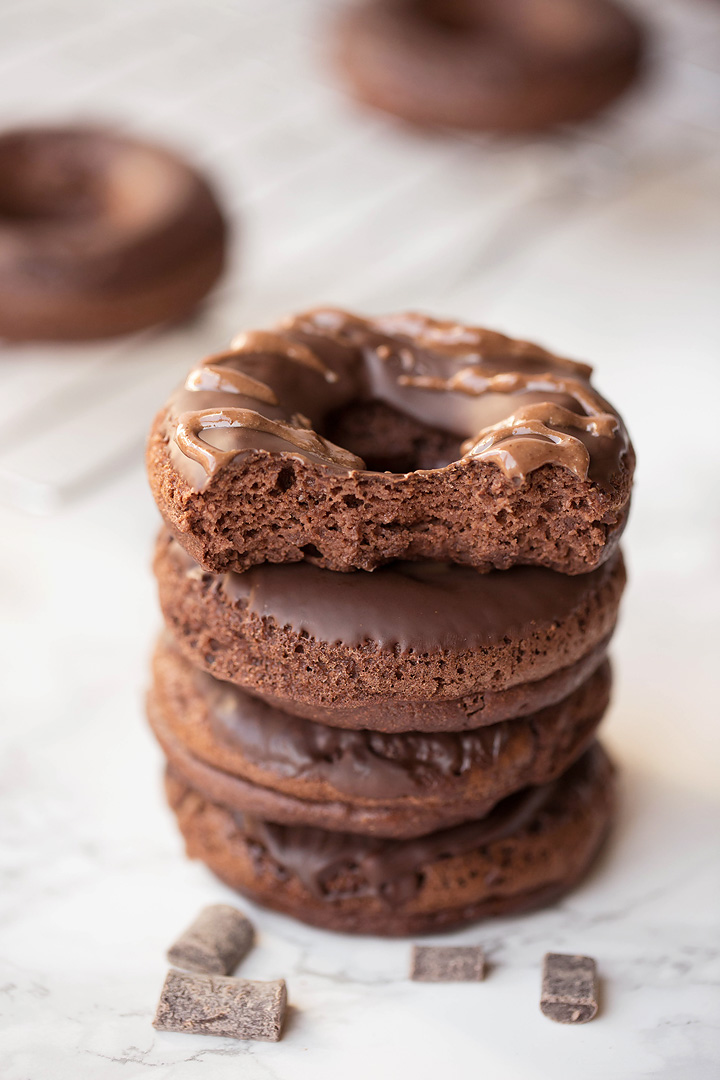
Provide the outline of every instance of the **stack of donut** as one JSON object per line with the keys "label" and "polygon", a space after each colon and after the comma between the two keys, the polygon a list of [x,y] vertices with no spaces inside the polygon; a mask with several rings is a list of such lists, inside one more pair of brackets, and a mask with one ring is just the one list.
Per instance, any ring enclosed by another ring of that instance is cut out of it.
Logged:
{"label": "stack of donut", "polygon": [[367,319],[333,309],[316,309],[266,331],[246,333],[193,370],[155,420],[148,446],[149,482],[166,523],[156,548],[155,567],[166,628],[155,653],[148,717],[167,759],[167,795],[189,850],[226,882],[254,900],[310,923],[337,930],[398,935],[430,931],[549,903],[585,874],[607,833],[613,809],[613,767],[594,737],[608,702],[611,677],[606,655],[626,578],[618,544],[629,508],[634,456],[622,419],[590,384],[590,368],[497,333],[413,314]]}

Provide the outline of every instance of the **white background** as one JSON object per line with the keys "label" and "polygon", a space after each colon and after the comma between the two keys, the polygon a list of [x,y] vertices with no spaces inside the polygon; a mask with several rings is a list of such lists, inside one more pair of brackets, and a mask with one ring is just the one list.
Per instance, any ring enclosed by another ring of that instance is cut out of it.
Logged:
{"label": "white background", "polygon": [[[81,118],[108,120],[177,146],[210,170],[237,225],[232,269],[202,315],[183,327],[93,346],[7,348],[0,351],[0,545],[2,757],[0,767],[0,1074],[4,1080],[271,1078],[294,1080],[417,1077],[710,1079],[719,1073],[718,811],[718,437],[720,398],[720,5],[714,0],[647,0],[654,27],[654,78],[600,121],[543,139],[507,142],[415,132],[351,105],[339,92],[324,56],[329,1],[0,0],[0,121]],[[157,517],[142,476],[142,440],[152,414],[183,370],[240,329],[263,325],[287,311],[327,301],[375,313],[413,307],[489,325],[596,364],[598,386],[624,411],[639,454],[635,504],[626,544],[631,580],[613,653],[618,680],[606,740],[622,766],[622,812],[614,840],[598,869],[578,891],[550,912],[476,926],[450,939],[485,943],[493,966],[483,985],[436,987],[408,983],[409,944],[331,936],[252,908],[260,942],[241,970],[251,978],[287,977],[293,1010],[283,1042],[268,1045],[155,1033],[150,1023],[165,970],[164,949],[202,904],[231,897],[201,866],[187,862],[160,790],[161,761],[142,717],[148,653],[160,622],[148,563]],[[553,1026],[538,1011],[540,961],[545,950],[585,952],[597,957],[604,982],[602,1015],[583,1029]]]}

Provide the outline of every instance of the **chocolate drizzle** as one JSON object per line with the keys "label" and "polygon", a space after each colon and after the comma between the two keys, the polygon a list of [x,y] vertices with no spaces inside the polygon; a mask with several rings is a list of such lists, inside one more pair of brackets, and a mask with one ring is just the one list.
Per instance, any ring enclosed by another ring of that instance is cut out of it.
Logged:
{"label": "chocolate drizzle", "polygon": [[[257,452],[298,455],[314,463],[347,472],[367,471],[364,460],[326,439],[323,434],[331,417],[363,402],[380,401],[436,431],[456,437],[460,461],[475,460],[492,464],[517,483],[546,463],[571,470],[577,477],[607,484],[618,471],[629,444],[620,416],[591,388],[589,366],[560,358],[530,343],[515,341],[494,332],[412,314],[366,319],[333,309],[318,309],[287,320],[272,332],[257,331],[238,335],[229,351],[211,357],[192,373],[169,403],[167,432],[174,463],[192,486],[199,489],[239,455]],[[430,472],[452,467],[452,460]]]}
{"label": "chocolate drizzle", "polygon": [[221,353],[207,358],[202,365],[192,371],[186,379],[185,388],[190,391],[236,393],[272,405],[278,404],[275,394],[267,385],[236,369],[223,366],[223,361],[233,354]]}
{"label": "chocolate drizzle", "polygon": [[332,383],[336,382],[338,377],[336,373],[327,366],[314,351],[302,344],[290,342],[279,333],[259,331],[241,333],[234,338],[231,344],[231,355],[267,353],[279,355],[288,360],[303,364],[321,375],[327,382]]}
{"label": "chocolate drizzle", "polygon": [[319,899],[340,899],[344,895],[374,895],[392,905],[410,901],[420,891],[424,871],[429,864],[467,854],[518,833],[539,821],[542,814],[556,812],[569,790],[580,799],[587,798],[601,776],[610,770],[608,760],[597,743],[574,766],[554,782],[522,791],[503,800],[483,819],[410,840],[383,839],[306,827],[283,826],[240,814],[234,815],[238,828],[255,848],[258,859],[268,856],[283,871],[296,875],[311,894]]}
{"label": "chocolate drizzle", "polygon": [[582,479],[587,476],[590,460],[590,449],[574,435],[570,434],[571,430],[581,431],[606,438],[612,438],[618,426],[617,418],[606,413],[597,413],[581,416],[559,405],[550,403],[537,403],[521,409],[505,420],[487,429],[475,440],[469,440],[461,447],[466,457],[495,462],[512,478],[522,480],[527,473],[545,464],[561,464]]}
{"label": "chocolate drizzle", "polygon": [[207,431],[238,428],[249,431],[267,434],[302,452],[309,458],[348,468],[362,467],[361,459],[326,440],[314,432],[298,413],[294,415],[292,423],[270,419],[256,410],[241,408],[227,408],[218,410],[208,409],[185,413],[178,418],[175,440],[178,446],[186,456],[199,462],[210,475],[237,456],[234,450],[221,450],[213,447],[202,437]]}

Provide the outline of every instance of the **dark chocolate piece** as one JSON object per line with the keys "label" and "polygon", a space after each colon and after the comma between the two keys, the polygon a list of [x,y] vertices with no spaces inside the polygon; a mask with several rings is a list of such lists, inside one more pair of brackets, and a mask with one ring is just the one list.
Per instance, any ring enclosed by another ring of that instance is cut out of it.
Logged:
{"label": "dark chocolate piece", "polygon": [[544,957],[540,1008],[544,1015],[558,1023],[575,1024],[584,1023],[594,1018],[598,1009],[598,994],[596,964],[593,958],[578,955],[549,953]]}
{"label": "dark chocolate piece", "polygon": [[485,958],[482,946],[414,946],[412,956],[412,966],[411,977],[412,981],[435,982],[453,982],[482,981],[485,973]]}
{"label": "dark chocolate piece", "polygon": [[195,920],[168,950],[167,959],[173,966],[196,972],[230,975],[251,948],[254,936],[253,926],[240,910],[228,905],[219,904],[205,907]]}
{"label": "dark chocolate piece", "polygon": [[223,1036],[231,1038],[276,1041],[280,1040],[287,1004],[287,994],[284,980],[261,982],[238,979],[215,975],[187,973],[170,969],[165,980],[153,1025],[157,1030]]}

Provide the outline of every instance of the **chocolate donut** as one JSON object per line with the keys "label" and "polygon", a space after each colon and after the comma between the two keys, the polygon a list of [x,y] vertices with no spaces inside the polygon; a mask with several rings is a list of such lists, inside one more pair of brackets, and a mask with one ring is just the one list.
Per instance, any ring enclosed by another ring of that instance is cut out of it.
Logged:
{"label": "chocolate donut", "polygon": [[185,548],[206,570],[243,570],[260,563],[306,561],[331,570],[371,569],[396,559],[448,560],[485,570],[523,564],[544,566],[567,574],[587,573],[614,553],[628,514],[634,454],[620,416],[590,385],[590,368],[496,333],[413,314],[366,319],[327,309],[296,316],[274,331],[241,334],[230,351],[211,357],[193,371],[155,420],[148,447],[148,471],[153,494],[167,524]]}
{"label": "chocolate donut", "polygon": [[219,878],[254,900],[312,924],[344,932],[402,935],[440,930],[493,915],[503,915],[549,903],[570,889],[586,872],[608,830],[613,806],[613,768],[597,743],[560,778],[548,784],[518,792],[497,805],[486,818],[412,839],[396,840],[299,826],[285,826],[236,812],[211,801],[169,771],[167,779],[168,798],[186,842],[188,856],[202,859]]}
{"label": "chocolate donut", "polygon": [[461,733],[410,733],[389,735],[365,730],[345,731],[292,716],[192,667],[166,639],[160,642],[154,660],[154,684],[147,703],[150,722],[174,773],[213,803],[280,823],[395,837],[416,836],[486,815],[496,803],[521,788],[553,781],[577,759],[589,744],[608,703],[611,679],[607,661],[582,685],[561,702],[524,719],[511,720]]}
{"label": "chocolate donut", "polygon": [[164,149],[108,131],[89,127],[21,129],[0,135],[0,337],[9,340],[79,340],[122,334],[186,316],[210,290],[223,269],[227,230],[214,195],[206,180],[181,159]]}
{"label": "chocolate donut", "polygon": [[641,64],[643,37],[637,22],[609,0],[365,0],[344,12],[337,24],[337,64],[357,99],[417,124],[503,132],[531,131],[585,118],[606,106],[636,78]]}
{"label": "chocolate donut", "polygon": [[386,731],[461,730],[516,716],[519,699],[526,715],[566,695],[560,689],[577,681],[577,671],[566,671],[555,683],[547,678],[585,661],[604,643],[614,627],[626,576],[620,552],[590,574],[569,576],[536,567],[516,567],[502,573],[480,574],[468,567],[439,563],[400,563],[381,568],[373,573],[338,574],[303,563],[256,566],[241,574],[214,575],[201,569],[171,537],[160,535],[154,565],[165,622],[181,651],[193,665],[271,701],[287,712],[338,726]]}

